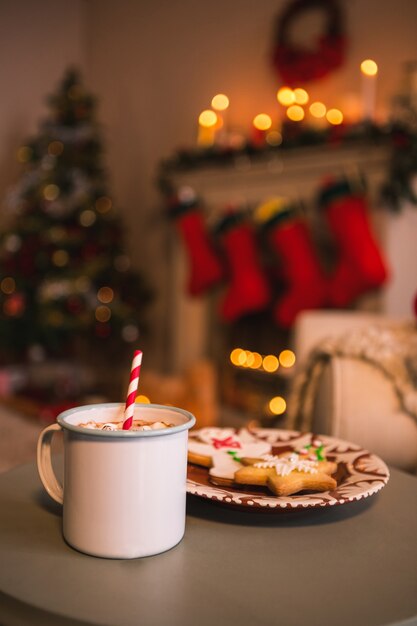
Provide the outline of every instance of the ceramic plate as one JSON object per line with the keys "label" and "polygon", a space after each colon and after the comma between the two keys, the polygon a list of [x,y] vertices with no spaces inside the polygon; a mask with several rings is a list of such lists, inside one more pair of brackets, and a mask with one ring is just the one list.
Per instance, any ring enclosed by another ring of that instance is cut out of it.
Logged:
{"label": "ceramic plate", "polygon": [[[290,496],[280,497],[274,496],[265,487],[239,486],[227,487],[217,486],[210,482],[208,469],[200,466],[189,463],[187,477],[187,492],[194,495],[234,507],[278,512],[285,510],[325,507],[349,503],[374,495],[386,485],[389,479],[389,470],[385,463],[377,456],[357,445],[330,436],[301,433],[293,431],[272,429],[254,429],[250,431],[257,441],[272,444],[272,454],[278,454],[285,451],[299,449],[309,444],[318,437],[324,445],[324,451],[328,459],[338,462],[338,469],[334,477],[338,483],[335,490],[318,493],[306,492]],[[189,439],[198,438],[199,431],[190,431]],[[228,428],[227,435],[232,430],[236,433],[239,431]]]}

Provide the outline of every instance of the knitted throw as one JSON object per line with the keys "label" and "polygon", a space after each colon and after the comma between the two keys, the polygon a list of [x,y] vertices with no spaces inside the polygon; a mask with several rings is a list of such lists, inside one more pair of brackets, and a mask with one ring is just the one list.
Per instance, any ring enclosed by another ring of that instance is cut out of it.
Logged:
{"label": "knitted throw", "polygon": [[398,397],[402,409],[417,421],[417,326],[414,321],[392,322],[388,324],[377,324],[356,329],[338,337],[329,337],[320,342],[310,354],[305,364],[295,376],[288,404],[286,428],[294,430],[310,431],[312,427],[314,404],[322,373],[326,365],[333,356],[360,360],[370,363],[380,370],[389,380]]}

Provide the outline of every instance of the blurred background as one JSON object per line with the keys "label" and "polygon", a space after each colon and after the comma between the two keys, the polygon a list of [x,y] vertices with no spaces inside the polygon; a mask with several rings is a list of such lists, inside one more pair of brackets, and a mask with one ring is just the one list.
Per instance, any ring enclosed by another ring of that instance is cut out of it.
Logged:
{"label": "blurred background", "polygon": [[417,84],[416,3],[411,0],[264,1],[113,0],[2,0],[0,7],[0,151],[1,243],[0,390],[3,406],[36,423],[34,431],[67,406],[100,400],[124,401],[133,349],[144,349],[140,389],[141,400],[181,405],[194,411],[200,424],[254,419],[263,424],[278,424],[285,418],[287,389],[295,366],[294,329],[299,313],[309,309],[361,310],[402,317],[412,316],[415,282]]}

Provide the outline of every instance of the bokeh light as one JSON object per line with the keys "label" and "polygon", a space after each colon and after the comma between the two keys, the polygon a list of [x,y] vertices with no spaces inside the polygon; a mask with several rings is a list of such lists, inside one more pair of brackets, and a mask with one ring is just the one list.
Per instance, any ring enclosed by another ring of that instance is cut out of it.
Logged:
{"label": "bokeh light", "polygon": [[252,354],[253,358],[253,362],[251,366],[252,369],[257,369],[261,367],[262,366],[262,362],[263,360],[261,355],[257,352],[253,352]]}
{"label": "bokeh light", "polygon": [[334,108],[327,111],[326,118],[329,123],[333,125],[338,125],[342,124],[343,120],[343,115],[341,111],[337,109]]}
{"label": "bokeh light", "polygon": [[30,161],[33,155],[33,149],[27,146],[23,146],[18,149],[17,154],[17,158],[18,162],[23,163]]}
{"label": "bokeh light", "polygon": [[224,94],[216,94],[212,99],[211,104],[214,110],[223,111],[227,109],[229,106],[229,98]]}
{"label": "bokeh light", "polygon": [[102,196],[97,199],[95,203],[95,207],[98,212],[102,214],[108,213],[111,210],[112,206],[112,200],[106,196]]}
{"label": "bokeh light", "polygon": [[245,365],[247,367],[252,368],[255,360],[254,355],[252,352],[247,350],[246,352],[246,356]]}
{"label": "bokeh light", "polygon": [[253,120],[253,125],[254,125],[256,129],[260,130],[265,131],[270,129],[272,125],[272,121],[270,116],[264,113],[259,113],[261,114],[256,115],[254,119]]}
{"label": "bokeh light", "polygon": [[69,255],[67,251],[65,250],[60,249],[55,251],[54,251],[52,255],[52,263],[58,267],[63,267],[67,265],[69,261]]}
{"label": "bokeh light", "polygon": [[16,288],[16,284],[14,278],[10,277],[4,277],[0,284],[0,288],[2,292],[8,295],[12,294],[15,290]]}
{"label": "bokeh light", "polygon": [[243,349],[239,348],[236,348],[231,352],[230,356],[230,360],[234,366],[243,366],[246,361],[246,353]]}
{"label": "bokeh light", "polygon": [[269,402],[269,408],[271,412],[275,415],[280,415],[285,412],[286,408],[286,402],[284,398],[280,396],[274,396]]}
{"label": "bokeh light", "polygon": [[95,316],[98,322],[106,322],[110,320],[111,316],[111,312],[110,308],[104,305],[101,305],[96,308],[95,312]]}
{"label": "bokeh light", "polygon": [[296,357],[293,351],[291,350],[288,349],[281,351],[279,355],[279,361],[281,366],[288,368],[292,367],[295,363],[296,359]]}
{"label": "bokeh light", "polygon": [[114,293],[113,289],[107,286],[103,286],[105,287],[102,287],[98,290],[97,295],[98,300],[104,304],[107,304],[112,302],[114,298]]}
{"label": "bokeh light", "polygon": [[216,125],[218,120],[218,117],[214,111],[208,109],[203,111],[202,111],[199,116],[199,124],[203,127],[207,128],[212,127]]}
{"label": "bokeh light", "polygon": [[378,72],[378,66],[376,62],[371,59],[367,59],[363,61],[362,62],[360,66],[362,73],[367,76],[375,76]]}
{"label": "bokeh light", "polygon": [[137,396],[136,397],[135,402],[138,403],[143,403],[150,404],[151,402],[148,396],[142,394]]}
{"label": "bokeh light", "polygon": [[289,106],[295,102],[295,96],[293,90],[290,88],[285,86],[281,88],[280,88],[277,93],[277,98],[278,102],[284,106]]}
{"label": "bokeh light", "polygon": [[293,105],[289,106],[286,112],[288,118],[293,121],[300,121],[304,119],[305,113],[302,107],[298,105]]}
{"label": "bokeh light", "polygon": [[43,191],[44,198],[49,201],[53,201],[57,199],[60,193],[60,190],[58,186],[54,184],[49,184],[47,185],[46,185]]}
{"label": "bokeh light", "polygon": [[303,105],[307,104],[309,100],[309,96],[307,91],[305,89],[299,88],[295,88],[293,94],[294,92],[294,101],[296,104]]}
{"label": "bokeh light", "polygon": [[121,333],[123,340],[129,343],[133,342],[137,340],[139,336],[139,330],[137,326],[133,324],[126,324],[128,325],[124,326]]}
{"label": "bokeh light", "polygon": [[309,108],[310,113],[313,117],[317,118],[321,118],[325,117],[327,111],[326,107],[322,102],[316,101],[311,104]]}
{"label": "bokeh light", "polygon": [[274,355],[266,355],[263,359],[262,365],[264,370],[271,373],[276,371],[279,367],[279,363],[278,358]]}
{"label": "bokeh light", "polygon": [[274,146],[279,146],[282,142],[283,139],[281,133],[277,131],[271,131],[267,133],[266,137],[266,141],[269,145]]}
{"label": "bokeh light", "polygon": [[97,218],[96,214],[93,210],[89,209],[85,209],[80,215],[79,217],[79,221],[82,226],[87,227],[91,226],[96,220]]}

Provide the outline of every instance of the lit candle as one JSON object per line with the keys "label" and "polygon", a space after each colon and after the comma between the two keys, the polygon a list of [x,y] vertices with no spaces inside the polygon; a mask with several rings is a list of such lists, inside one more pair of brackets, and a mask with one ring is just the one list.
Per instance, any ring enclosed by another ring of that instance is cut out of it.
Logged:
{"label": "lit candle", "polygon": [[325,104],[319,101],[313,101],[309,107],[309,111],[311,119],[309,121],[310,125],[317,130],[321,130],[327,126],[326,116],[327,110]]}
{"label": "lit candle", "polygon": [[209,147],[213,145],[215,140],[216,129],[218,122],[218,116],[214,111],[207,109],[202,112],[199,117],[198,141],[198,145],[202,147]]}
{"label": "lit candle", "polygon": [[218,132],[216,134],[216,141],[220,143],[224,143],[227,139],[227,110],[229,106],[229,98],[224,94],[219,93],[215,95],[212,99],[211,104],[212,108],[216,111],[218,120],[216,127]]}
{"label": "lit candle", "polygon": [[373,121],[375,116],[376,86],[376,84],[378,69],[376,62],[370,59],[366,59],[361,63],[362,81],[362,111],[363,119],[369,121]]}
{"label": "lit candle", "polygon": [[253,121],[252,142],[255,146],[259,147],[265,145],[266,133],[272,126],[272,121],[270,116],[261,112],[260,114],[256,115]]}

